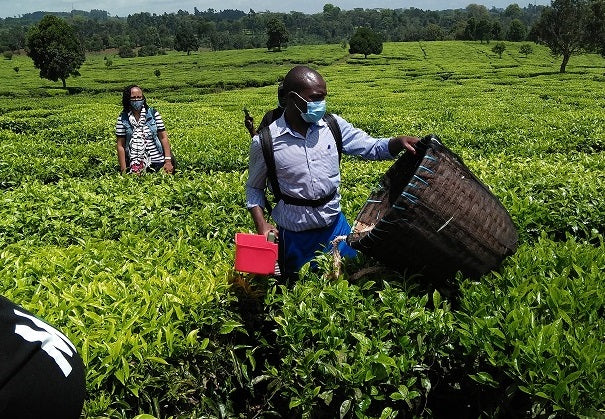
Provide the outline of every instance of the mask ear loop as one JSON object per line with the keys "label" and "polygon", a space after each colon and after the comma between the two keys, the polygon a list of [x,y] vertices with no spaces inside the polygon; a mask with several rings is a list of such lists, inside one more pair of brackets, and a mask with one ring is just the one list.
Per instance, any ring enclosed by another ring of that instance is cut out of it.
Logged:
{"label": "mask ear loop", "polygon": [[[310,103],[306,100],[296,92],[295,91],[291,91],[291,93],[295,94],[297,96],[307,104]],[[294,105],[298,111],[302,114],[306,113],[304,112],[300,109],[296,103],[295,101],[294,104]],[[307,110],[308,112],[308,109]]]}

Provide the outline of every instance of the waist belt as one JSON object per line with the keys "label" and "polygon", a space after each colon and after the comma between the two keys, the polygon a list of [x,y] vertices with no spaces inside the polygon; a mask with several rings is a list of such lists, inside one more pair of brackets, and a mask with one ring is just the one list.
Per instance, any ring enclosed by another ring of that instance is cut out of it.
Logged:
{"label": "waist belt", "polygon": [[282,194],[279,195],[279,199],[283,200],[286,204],[298,206],[303,206],[318,207],[324,205],[332,200],[337,193],[337,187],[333,192],[321,198],[312,200],[308,199],[298,198],[293,197]]}

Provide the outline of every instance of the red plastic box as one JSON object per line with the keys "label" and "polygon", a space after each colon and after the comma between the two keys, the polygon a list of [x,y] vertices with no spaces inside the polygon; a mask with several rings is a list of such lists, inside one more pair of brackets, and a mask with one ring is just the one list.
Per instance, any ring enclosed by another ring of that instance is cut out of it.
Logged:
{"label": "red plastic box", "polygon": [[278,244],[267,241],[264,235],[241,233],[236,233],[235,238],[235,270],[242,272],[265,275],[275,274],[275,266],[278,254]]}

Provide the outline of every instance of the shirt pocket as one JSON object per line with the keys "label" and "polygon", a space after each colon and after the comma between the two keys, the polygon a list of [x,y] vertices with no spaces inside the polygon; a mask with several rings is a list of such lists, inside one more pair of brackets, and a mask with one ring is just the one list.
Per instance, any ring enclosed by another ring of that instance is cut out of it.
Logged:
{"label": "shirt pocket", "polygon": [[324,178],[332,180],[336,178],[339,174],[339,158],[336,144],[332,142],[332,143],[325,144],[319,148],[316,153],[313,153],[310,164],[312,172],[312,176],[319,178]]}

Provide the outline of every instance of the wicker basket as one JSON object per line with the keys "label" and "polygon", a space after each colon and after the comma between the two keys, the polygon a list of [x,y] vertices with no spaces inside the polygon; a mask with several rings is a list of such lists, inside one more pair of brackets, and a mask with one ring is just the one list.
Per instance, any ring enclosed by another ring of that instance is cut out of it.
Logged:
{"label": "wicker basket", "polygon": [[478,277],[498,267],[506,256],[513,254],[517,250],[518,234],[508,213],[495,196],[470,171],[457,156],[444,146],[436,136],[430,135],[423,138],[416,146],[416,154],[405,152],[385,173],[377,190],[373,192],[357,217],[347,241],[354,248],[401,272],[420,271],[428,275],[439,277],[453,276],[458,270],[468,277]]}

